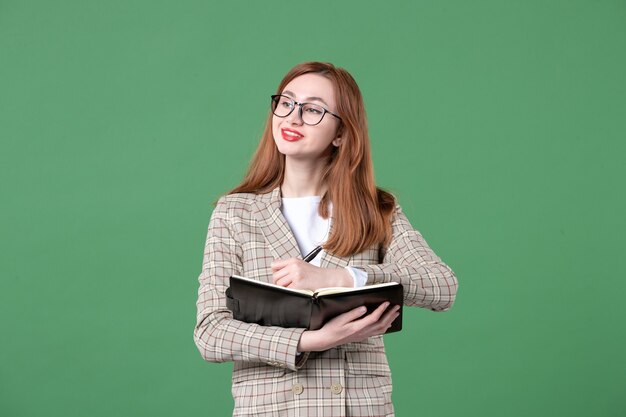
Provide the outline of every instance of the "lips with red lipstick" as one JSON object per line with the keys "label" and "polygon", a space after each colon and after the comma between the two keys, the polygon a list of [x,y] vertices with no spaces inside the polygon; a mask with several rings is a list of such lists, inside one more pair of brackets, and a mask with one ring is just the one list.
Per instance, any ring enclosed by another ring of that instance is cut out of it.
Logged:
{"label": "lips with red lipstick", "polygon": [[296,131],[296,130],[283,128],[282,130],[281,128],[281,134],[283,138],[284,139],[291,142],[297,141],[303,138],[304,137],[300,132]]}

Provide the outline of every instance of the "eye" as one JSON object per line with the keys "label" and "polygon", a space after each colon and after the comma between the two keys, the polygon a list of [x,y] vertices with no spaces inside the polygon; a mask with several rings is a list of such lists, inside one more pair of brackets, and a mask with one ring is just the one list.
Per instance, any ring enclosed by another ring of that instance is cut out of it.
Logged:
{"label": "eye", "polygon": [[290,108],[293,107],[293,103],[291,100],[283,98],[280,99],[279,105],[286,108]]}
{"label": "eye", "polygon": [[319,107],[312,105],[307,105],[309,106],[305,106],[305,112],[306,112],[318,115],[323,113],[323,109]]}

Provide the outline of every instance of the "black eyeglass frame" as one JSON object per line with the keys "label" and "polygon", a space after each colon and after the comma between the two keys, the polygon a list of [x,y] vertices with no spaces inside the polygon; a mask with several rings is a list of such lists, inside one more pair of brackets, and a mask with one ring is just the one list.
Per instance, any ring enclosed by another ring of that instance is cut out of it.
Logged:
{"label": "black eyeglass frame", "polygon": [[[272,104],[272,112],[275,116],[279,117],[284,118],[288,116],[293,112],[296,107],[296,105],[299,106],[299,117],[302,121],[304,123],[310,126],[314,126],[320,123],[323,119],[326,113],[328,113],[342,121],[341,117],[318,104],[306,102],[303,103],[299,102],[288,96],[280,94],[276,95],[271,95],[271,99],[273,103],[277,103],[275,108]],[[305,122],[302,116],[302,107],[307,104],[314,105],[321,108],[323,111],[322,115],[317,123],[311,124]],[[283,116],[279,116],[275,114],[275,110],[278,104],[278,97],[285,97],[295,104],[291,109],[290,112]]]}

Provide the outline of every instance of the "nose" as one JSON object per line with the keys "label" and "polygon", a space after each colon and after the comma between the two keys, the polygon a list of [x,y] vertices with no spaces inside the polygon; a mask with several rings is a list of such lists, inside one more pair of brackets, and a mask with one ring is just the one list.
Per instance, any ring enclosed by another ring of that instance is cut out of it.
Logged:
{"label": "nose", "polygon": [[302,107],[298,104],[296,104],[294,109],[293,110],[287,117],[287,122],[293,125],[301,125],[303,124],[302,115]]}

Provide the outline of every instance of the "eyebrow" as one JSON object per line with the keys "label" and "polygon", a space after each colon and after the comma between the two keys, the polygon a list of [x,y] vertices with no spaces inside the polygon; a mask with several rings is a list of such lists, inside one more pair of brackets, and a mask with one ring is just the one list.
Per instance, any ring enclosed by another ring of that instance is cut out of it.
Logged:
{"label": "eyebrow", "polygon": [[[311,101],[320,101],[326,105],[326,106],[330,106],[321,98],[319,97],[308,97],[303,99],[304,102]],[[282,92],[282,94],[286,94],[291,96],[294,98],[295,98],[295,94],[292,92],[288,90]]]}

